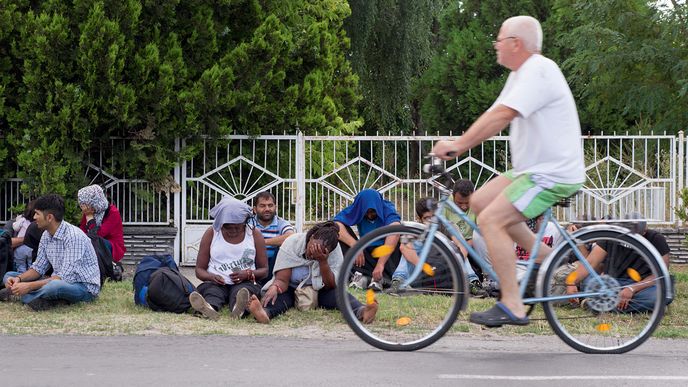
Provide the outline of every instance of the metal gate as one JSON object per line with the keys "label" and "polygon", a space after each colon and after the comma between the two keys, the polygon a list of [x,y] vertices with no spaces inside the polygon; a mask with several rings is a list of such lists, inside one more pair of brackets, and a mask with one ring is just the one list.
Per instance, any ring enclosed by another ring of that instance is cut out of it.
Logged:
{"label": "metal gate", "polygon": [[[266,189],[276,196],[279,216],[291,221],[300,232],[314,223],[330,219],[351,202],[358,191],[367,188],[376,188],[387,199],[393,202],[403,219],[414,219],[414,203],[422,197],[438,195],[421,171],[426,155],[436,141],[453,137],[433,136],[340,136],[269,135],[260,137],[236,136],[221,140],[207,140],[198,156],[180,166],[181,187],[179,213],[182,264],[194,264],[201,236],[211,223],[208,212],[224,195],[231,195],[252,205],[253,196]],[[583,138],[587,181],[571,207],[557,210],[556,217],[561,221],[569,221],[585,216],[600,219],[604,217],[617,218],[630,211],[638,211],[655,224],[674,223],[677,200],[677,185],[683,182],[683,146],[682,132],[679,137],[663,135],[639,136],[593,136]],[[478,187],[511,167],[508,136],[495,136],[455,161],[446,162],[446,168],[457,178],[469,179]]]}

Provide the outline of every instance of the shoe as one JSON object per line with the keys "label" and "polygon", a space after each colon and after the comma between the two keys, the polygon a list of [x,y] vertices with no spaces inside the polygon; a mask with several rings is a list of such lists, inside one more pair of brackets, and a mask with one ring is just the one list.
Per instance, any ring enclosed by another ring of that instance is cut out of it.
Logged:
{"label": "shoe", "polygon": [[482,286],[486,293],[488,297],[495,298],[500,298],[501,294],[501,292],[498,286],[497,282],[496,282],[492,280],[485,280],[485,281],[482,285]]}
{"label": "shoe", "polygon": [[39,298],[36,298],[27,304],[32,310],[37,311],[43,311],[47,310],[52,309],[60,305],[66,305],[67,301],[63,300],[59,300]]}
{"label": "shoe", "polygon": [[239,319],[244,313],[248,305],[250,294],[249,289],[243,288],[237,292],[236,299],[235,303],[230,313],[231,317],[235,319]]}
{"label": "shoe", "polygon": [[469,321],[475,323],[483,325],[491,328],[500,327],[503,325],[529,325],[529,320],[528,316],[521,318],[516,317],[507,307],[500,302],[498,302],[490,309],[483,312],[475,312],[470,315]]}
{"label": "shoe", "polygon": [[401,287],[402,281],[401,279],[397,278],[393,278],[391,284],[389,291],[390,294],[398,294],[399,291]]}
{"label": "shoe", "polygon": [[371,289],[375,291],[382,291],[383,289],[382,283],[378,281],[372,280],[368,286],[368,289]]}
{"label": "shoe", "polygon": [[476,279],[470,282],[469,287],[470,293],[472,297],[477,298],[485,298],[488,296],[488,292],[484,289],[480,281]]}
{"label": "shoe", "polygon": [[212,320],[216,320],[219,318],[219,314],[204,298],[201,294],[194,290],[189,296],[189,300],[191,305],[193,309],[200,313],[205,317]]}
{"label": "shoe", "polygon": [[362,290],[367,288],[368,283],[368,279],[361,273],[359,272],[355,272],[350,283],[348,284],[349,288],[353,288]]}
{"label": "shoe", "polygon": [[5,302],[13,302],[17,301],[19,297],[15,295],[12,294],[8,288],[2,288],[4,289],[0,289],[0,301]]}

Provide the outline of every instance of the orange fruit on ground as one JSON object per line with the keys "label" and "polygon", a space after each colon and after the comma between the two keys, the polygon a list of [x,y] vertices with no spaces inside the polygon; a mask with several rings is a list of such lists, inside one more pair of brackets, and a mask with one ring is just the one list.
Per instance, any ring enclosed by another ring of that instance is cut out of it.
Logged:
{"label": "orange fruit on ground", "polygon": [[396,323],[399,326],[405,326],[410,324],[411,320],[409,317],[402,317],[398,319]]}

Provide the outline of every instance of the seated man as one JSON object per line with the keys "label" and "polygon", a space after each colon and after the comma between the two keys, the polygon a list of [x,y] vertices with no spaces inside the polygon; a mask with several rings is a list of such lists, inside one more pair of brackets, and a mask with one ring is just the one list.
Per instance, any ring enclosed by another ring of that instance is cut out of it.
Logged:
{"label": "seated man", "polygon": [[[384,200],[379,192],[373,189],[364,189],[356,195],[353,203],[338,213],[334,219],[339,228],[339,239],[341,248],[344,255],[356,243],[357,238],[351,227],[356,226],[361,237],[378,228],[393,224],[399,224],[401,219],[394,206],[390,201]],[[373,277],[368,287],[374,290],[382,290],[383,284],[383,276],[389,281],[399,262],[400,251],[396,248],[393,253],[376,259],[371,256],[370,251],[384,242],[380,241],[378,245],[370,246],[370,249],[356,258],[353,276],[354,280],[348,286],[362,288],[366,286],[368,278]],[[385,245],[394,246],[398,245],[398,236],[390,236],[384,241]]]}
{"label": "seated man", "polygon": [[[646,263],[633,251],[619,243],[608,241],[604,241],[595,244],[586,259],[592,267],[617,279],[622,289],[619,294],[620,299],[616,311],[624,313],[634,313],[651,311],[656,300],[655,284],[652,280],[654,276]],[[668,267],[670,249],[664,236],[656,231],[648,229],[645,221],[640,220],[633,227],[633,231],[641,235],[655,247]],[[584,290],[588,274],[587,270],[581,265],[577,265],[574,284],[567,284],[567,294],[575,294],[578,290],[579,284]],[[630,267],[640,275],[642,281],[632,280],[627,272]],[[629,219],[642,219],[641,215],[637,212],[625,217]]]}
{"label": "seated man", "polygon": [[[36,261],[25,273],[9,272],[4,276],[5,289],[0,290],[0,301],[13,301],[19,299],[34,310],[46,310],[61,304],[93,301],[100,292],[100,272],[95,251],[88,236],[78,228],[63,220],[65,208],[63,199],[60,195],[50,194],[38,198],[35,203],[35,219],[38,227],[44,230],[38,248]],[[51,266],[54,270],[51,277],[42,278]]]}
{"label": "seated man", "polygon": [[294,227],[287,221],[276,215],[277,207],[275,197],[267,190],[256,195],[253,201],[253,209],[257,219],[256,226],[264,238],[267,252],[268,266],[268,273],[266,277],[259,281],[263,285],[269,281],[272,277],[276,258],[278,251],[284,240],[295,232]]}
{"label": "seated man", "polygon": [[[419,261],[419,255],[422,245],[417,240],[410,244],[404,244],[400,245],[400,249],[402,256],[396,270],[392,276],[392,287],[393,291],[397,291],[402,283],[408,278],[415,268]],[[483,289],[475,272],[466,258],[460,258],[464,269],[469,282],[469,289],[472,296],[479,298],[483,298],[488,295]],[[416,202],[415,209],[417,217],[417,221],[428,225],[434,214],[429,205],[435,199],[429,198],[422,198]],[[454,239],[456,250],[461,246],[460,252],[464,250],[462,245]],[[434,248],[429,252],[428,260],[429,262],[435,253]],[[415,281],[421,281],[421,277]]]}
{"label": "seated man", "polygon": [[[476,215],[470,210],[470,198],[475,190],[474,184],[470,180],[464,179],[460,179],[455,182],[452,192],[452,197],[453,201],[466,215],[473,223],[477,223]],[[473,296],[480,297],[487,295],[483,288],[480,278],[482,277],[482,270],[478,264],[468,255],[468,252],[459,241],[452,237],[452,240],[459,249],[463,257],[469,264],[465,266],[470,285],[470,291]],[[474,246],[472,240],[474,232],[473,228],[465,221],[448,208],[445,212],[445,216],[456,224],[463,237],[469,245]]]}

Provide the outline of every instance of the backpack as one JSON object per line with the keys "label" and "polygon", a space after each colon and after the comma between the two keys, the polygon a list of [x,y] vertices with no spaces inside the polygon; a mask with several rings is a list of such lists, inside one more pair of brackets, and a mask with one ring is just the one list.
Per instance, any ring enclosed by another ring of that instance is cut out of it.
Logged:
{"label": "backpack", "polygon": [[191,306],[189,296],[195,289],[194,285],[176,269],[172,269],[168,267],[156,269],[150,277],[146,299],[148,306],[155,311],[164,311],[176,313],[184,313],[188,311]]}
{"label": "backpack", "polygon": [[90,239],[95,251],[98,261],[100,276],[100,281],[101,287],[107,278],[114,281],[121,281],[121,271],[119,277],[115,273],[111,250],[107,247],[107,243],[105,239],[97,235],[97,231],[98,227],[95,227],[90,229],[87,234]]}
{"label": "backpack", "polygon": [[150,256],[146,256],[137,264],[133,280],[134,300],[136,305],[148,306],[146,299],[150,278],[153,272],[162,267],[167,267],[178,270],[176,263],[171,255],[152,255]]}

